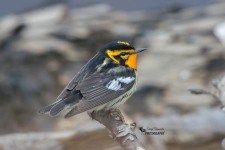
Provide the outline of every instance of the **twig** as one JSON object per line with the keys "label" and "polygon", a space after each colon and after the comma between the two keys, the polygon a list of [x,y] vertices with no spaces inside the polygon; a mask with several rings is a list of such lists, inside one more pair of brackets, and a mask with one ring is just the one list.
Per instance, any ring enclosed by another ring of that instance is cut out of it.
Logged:
{"label": "twig", "polygon": [[125,150],[145,150],[145,149],[141,143],[137,138],[135,134],[131,129],[129,125],[125,123],[124,119],[121,113],[118,109],[112,109],[114,110],[107,111],[101,110],[103,111],[93,112],[91,115],[92,118],[96,120],[102,124],[108,129],[109,129],[112,134],[112,135],[117,141],[124,149]]}
{"label": "twig", "polygon": [[[190,92],[193,94],[204,94],[212,96],[214,99],[218,100],[222,103],[223,107],[222,109],[225,113],[225,74],[220,80],[216,80],[212,81],[212,84],[215,90],[214,92],[209,91],[202,89],[190,89]],[[222,146],[225,150],[225,137],[222,142]]]}
{"label": "twig", "polygon": [[[188,90],[193,94],[197,94],[195,95],[202,94],[209,95],[213,97],[215,99],[221,102],[223,106],[225,106],[225,74],[220,80],[216,80],[212,81],[212,86],[214,87],[214,91],[213,92],[206,90],[198,88],[190,89]],[[225,111],[224,107],[223,109]]]}
{"label": "twig", "polygon": [[210,91],[204,89],[196,88],[195,89],[193,88],[191,89],[189,89],[189,90],[191,94],[200,95],[208,95],[212,97],[218,101],[220,101],[220,99],[217,93],[214,92],[214,93]]}

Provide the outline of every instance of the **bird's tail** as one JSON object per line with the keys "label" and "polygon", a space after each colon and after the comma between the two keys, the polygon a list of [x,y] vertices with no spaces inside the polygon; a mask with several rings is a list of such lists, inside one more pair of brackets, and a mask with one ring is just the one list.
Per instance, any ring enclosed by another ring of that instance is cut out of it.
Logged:
{"label": "bird's tail", "polygon": [[75,106],[79,101],[82,97],[82,94],[78,91],[74,91],[53,103],[39,110],[39,113],[44,114],[49,114],[51,116],[56,116],[60,114],[63,110],[71,108],[69,109],[71,109],[75,107]]}
{"label": "bird's tail", "polygon": [[60,100],[47,106],[40,109],[38,112],[42,114],[49,114],[50,116],[54,116],[53,117],[58,115],[62,112],[66,105],[64,100]]}

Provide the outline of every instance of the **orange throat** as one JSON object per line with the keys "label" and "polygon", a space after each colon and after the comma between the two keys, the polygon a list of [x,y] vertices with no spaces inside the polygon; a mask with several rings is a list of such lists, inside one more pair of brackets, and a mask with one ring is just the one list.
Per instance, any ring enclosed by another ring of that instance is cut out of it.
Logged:
{"label": "orange throat", "polygon": [[137,68],[137,54],[133,54],[132,56],[131,54],[126,62],[126,66],[127,65],[131,68],[136,70]]}

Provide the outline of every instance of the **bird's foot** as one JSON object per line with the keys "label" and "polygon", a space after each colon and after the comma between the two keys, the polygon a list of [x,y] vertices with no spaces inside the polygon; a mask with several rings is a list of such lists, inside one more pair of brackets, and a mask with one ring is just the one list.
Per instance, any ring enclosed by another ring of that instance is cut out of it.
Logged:
{"label": "bird's foot", "polygon": [[118,121],[121,120],[123,122],[125,122],[124,118],[122,114],[119,109],[110,109],[109,112],[110,110],[109,114],[110,116],[114,118],[114,119]]}
{"label": "bird's foot", "polygon": [[87,111],[87,113],[92,120],[94,120],[94,116],[96,112],[97,111]]}

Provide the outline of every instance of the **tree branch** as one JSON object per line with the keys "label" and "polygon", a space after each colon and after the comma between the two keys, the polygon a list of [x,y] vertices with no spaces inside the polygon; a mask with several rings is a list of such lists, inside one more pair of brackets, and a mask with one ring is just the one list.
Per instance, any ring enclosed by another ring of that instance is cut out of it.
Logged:
{"label": "tree branch", "polygon": [[91,115],[91,117],[97,121],[102,124],[108,129],[109,129],[112,134],[113,138],[115,138],[120,145],[125,149],[123,150],[145,150],[145,149],[141,143],[137,138],[135,134],[132,130],[129,125],[125,123],[124,119],[121,113],[118,109],[112,109],[114,110],[107,111],[101,110],[103,111],[93,112]]}
{"label": "tree branch", "polygon": [[[222,103],[223,107],[222,110],[225,111],[225,74],[220,80],[216,80],[212,81],[212,84],[214,88],[214,92],[208,91],[209,90],[199,89],[190,89],[190,92],[193,94],[204,94],[212,96],[214,99],[218,100]],[[225,150],[225,137],[222,142],[222,146]]]}
{"label": "tree branch", "polygon": [[[203,89],[197,88],[189,89],[189,91],[193,94],[199,95],[200,94],[208,95],[221,102],[224,107],[225,107],[225,75],[221,78],[223,79],[217,80],[212,81],[212,84],[214,88],[214,91],[213,92]],[[222,109],[225,111],[225,108]]]}

